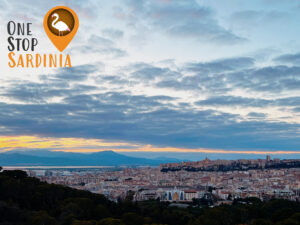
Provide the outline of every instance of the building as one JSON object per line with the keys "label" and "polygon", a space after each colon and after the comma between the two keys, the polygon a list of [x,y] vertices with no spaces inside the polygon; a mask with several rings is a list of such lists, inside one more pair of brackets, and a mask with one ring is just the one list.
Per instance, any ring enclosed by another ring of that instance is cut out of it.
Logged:
{"label": "building", "polygon": [[183,201],[185,200],[184,195],[185,197],[185,194],[183,190],[180,190],[175,187],[173,190],[166,190],[163,195],[162,198],[163,201],[168,201],[173,202],[173,201],[177,202],[179,201]]}
{"label": "building", "polygon": [[185,200],[188,201],[192,201],[194,199],[198,198],[199,196],[197,191],[195,190],[186,190],[185,193]]}
{"label": "building", "polygon": [[175,187],[171,190],[165,190],[162,194],[161,199],[162,201],[177,202],[189,202],[193,201],[193,199],[199,198],[199,192],[195,190],[181,190]]}

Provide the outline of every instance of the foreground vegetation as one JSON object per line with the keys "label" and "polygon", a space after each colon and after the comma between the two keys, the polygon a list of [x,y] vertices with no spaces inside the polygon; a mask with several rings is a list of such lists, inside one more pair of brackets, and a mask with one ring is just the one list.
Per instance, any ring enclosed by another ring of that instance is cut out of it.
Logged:
{"label": "foreground vegetation", "polygon": [[178,225],[231,225],[240,224],[263,225],[300,225],[300,203],[283,200],[272,200],[268,202],[261,202],[259,199],[253,198],[246,199],[242,201],[235,201],[232,206],[224,205],[213,208],[190,207],[186,209],[171,207],[166,203],[162,203],[158,201],[136,202],[131,202],[129,199],[115,203],[108,200],[103,196],[58,185],[41,182],[37,178],[28,177],[24,171],[4,171],[0,173],[0,225],[91,225],[140,225],[147,224],[157,225],[161,224]]}

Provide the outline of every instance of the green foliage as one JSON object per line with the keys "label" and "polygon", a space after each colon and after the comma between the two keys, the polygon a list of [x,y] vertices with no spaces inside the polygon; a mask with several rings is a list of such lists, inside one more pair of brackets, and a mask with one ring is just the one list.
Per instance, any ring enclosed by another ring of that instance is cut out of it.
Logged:
{"label": "green foliage", "polygon": [[130,197],[124,200],[120,200],[116,203],[110,201],[103,196],[62,186],[40,182],[38,179],[29,177],[23,171],[4,171],[0,173],[0,225],[236,225],[240,224],[255,225],[300,225],[300,203],[284,200],[274,199],[268,202],[262,202],[256,198],[236,199],[231,206],[227,205],[222,205],[214,208],[204,207],[202,208],[194,204],[187,208],[170,207],[168,203],[157,200],[140,202],[132,202]]}

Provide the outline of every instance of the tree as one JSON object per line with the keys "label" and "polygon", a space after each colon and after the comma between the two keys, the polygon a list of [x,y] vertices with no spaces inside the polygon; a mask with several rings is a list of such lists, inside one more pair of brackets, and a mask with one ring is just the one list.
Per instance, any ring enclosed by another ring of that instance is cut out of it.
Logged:
{"label": "tree", "polygon": [[3,175],[8,176],[12,178],[19,179],[23,179],[27,177],[27,173],[25,171],[17,170],[5,170],[0,174]]}
{"label": "tree", "polygon": [[299,221],[291,219],[287,219],[278,223],[275,224],[277,225],[299,225],[300,224]]}
{"label": "tree", "polygon": [[230,200],[232,200],[232,196],[231,193],[229,194],[227,199]]}
{"label": "tree", "polygon": [[109,217],[111,217],[111,214],[106,206],[104,205],[98,204],[100,205],[98,205],[93,209],[93,213],[96,220],[97,218],[97,220]]}
{"label": "tree", "polygon": [[96,221],[86,221],[74,220],[72,223],[72,225],[96,225]]}
{"label": "tree", "polygon": [[106,218],[101,220],[96,224],[99,225],[126,225],[119,219],[110,218]]}
{"label": "tree", "polygon": [[142,225],[144,222],[143,217],[142,217],[135,213],[125,213],[122,217],[122,221],[127,225]]}
{"label": "tree", "polygon": [[255,220],[252,224],[251,222],[251,225],[273,225],[273,224],[270,220],[264,219],[259,219]]}
{"label": "tree", "polygon": [[52,217],[47,214],[47,212],[43,211],[41,211],[37,213],[31,218],[31,223],[29,224],[34,225],[57,225],[56,220]]}

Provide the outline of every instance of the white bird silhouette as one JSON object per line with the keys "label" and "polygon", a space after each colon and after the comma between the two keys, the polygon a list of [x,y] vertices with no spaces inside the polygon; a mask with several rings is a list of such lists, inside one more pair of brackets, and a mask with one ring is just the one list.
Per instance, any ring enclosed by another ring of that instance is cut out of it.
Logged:
{"label": "white bird silhouette", "polygon": [[67,24],[62,21],[58,21],[59,17],[60,16],[56,13],[55,12],[52,16],[52,17],[56,17],[55,18],[52,23],[51,26],[59,31],[59,36],[61,36],[61,32],[66,31],[70,31],[70,29]]}

